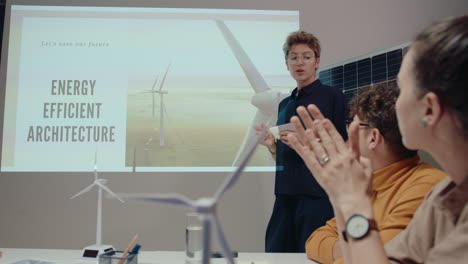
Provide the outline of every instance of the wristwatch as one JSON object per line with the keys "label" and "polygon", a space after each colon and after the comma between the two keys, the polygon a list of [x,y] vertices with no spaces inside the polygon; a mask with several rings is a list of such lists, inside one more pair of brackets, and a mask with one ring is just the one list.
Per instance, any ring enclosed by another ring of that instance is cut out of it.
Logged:
{"label": "wristwatch", "polygon": [[373,219],[369,219],[361,215],[357,214],[355,214],[350,217],[347,221],[345,227],[345,231],[342,232],[343,237],[346,242],[348,241],[348,236],[354,239],[358,240],[362,239],[367,236],[370,232],[370,230],[378,230],[377,224],[375,220]]}

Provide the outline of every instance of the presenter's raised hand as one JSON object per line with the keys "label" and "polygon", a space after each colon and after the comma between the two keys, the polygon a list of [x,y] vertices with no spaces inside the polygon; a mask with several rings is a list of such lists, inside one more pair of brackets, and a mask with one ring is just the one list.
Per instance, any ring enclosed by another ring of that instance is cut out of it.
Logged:
{"label": "presenter's raised hand", "polygon": [[[300,118],[296,117],[291,118],[291,122],[295,126],[297,133],[288,136],[288,140],[291,145],[304,161],[307,166],[317,180],[325,190],[334,204],[353,203],[356,199],[360,199],[364,197],[369,197],[372,171],[369,160],[360,156],[359,147],[359,125],[355,122],[351,123],[349,130],[349,144],[346,144],[341,136],[333,125],[330,120],[326,119],[315,105],[309,105],[307,109],[303,107],[298,107],[297,112]],[[301,120],[305,127],[302,126]]]}
{"label": "presenter's raised hand", "polygon": [[291,145],[288,139],[288,135],[290,135],[295,136],[293,135],[297,133],[293,131],[284,130],[286,131],[282,131],[279,133],[280,139],[283,143],[291,147]]}
{"label": "presenter's raised hand", "polygon": [[[269,148],[269,149],[273,147],[275,144],[275,139],[272,133],[268,130],[267,130],[264,137],[260,142],[260,144],[261,144]],[[255,127],[257,137],[262,132],[265,127],[265,124],[260,124],[262,125],[258,126]]]}

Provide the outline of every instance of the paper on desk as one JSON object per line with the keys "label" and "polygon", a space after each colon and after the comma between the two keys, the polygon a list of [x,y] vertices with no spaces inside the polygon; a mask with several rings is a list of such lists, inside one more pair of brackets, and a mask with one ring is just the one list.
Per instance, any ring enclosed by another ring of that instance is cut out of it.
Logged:
{"label": "paper on desk", "polygon": [[[264,261],[254,261],[244,260],[240,261],[236,260],[236,264],[270,264],[270,262]],[[224,259],[213,259],[213,257],[210,261],[210,263],[215,264],[227,264],[226,260]],[[168,264],[170,263],[162,262],[155,262],[149,263],[143,262],[145,263],[138,263],[141,264]]]}
{"label": "paper on desk", "polygon": [[39,260],[22,260],[18,261],[11,264],[56,264],[56,262],[52,262]]}
{"label": "paper on desk", "polygon": [[[239,264],[270,264],[270,263],[266,261],[262,261],[244,260],[236,260],[236,263]],[[225,259],[213,259],[212,257],[211,262],[213,264],[225,264],[227,263]]]}
{"label": "paper on desk", "polygon": [[[54,262],[39,260],[23,260],[12,263],[13,264],[62,264],[59,262]],[[269,262],[265,261],[264,261],[242,260],[240,261],[236,261],[237,264],[269,264]],[[78,260],[75,262],[71,262],[74,264],[86,264],[93,263],[97,264],[97,260],[89,261]],[[227,263],[225,259],[213,259],[212,257],[211,262],[213,264],[225,264]],[[165,262],[155,262],[153,263],[140,263],[143,264],[162,264]]]}
{"label": "paper on desk", "polygon": [[[235,260],[236,264],[270,264],[270,262],[264,261],[258,261],[240,260],[242,261]],[[224,259],[216,259],[212,258],[210,261],[210,263],[215,264],[227,264],[226,260]],[[152,263],[143,262],[138,264],[168,264],[170,263],[164,262],[150,262]]]}
{"label": "paper on desk", "polygon": [[272,127],[269,130],[273,135],[276,138],[274,139],[278,139],[280,138],[279,133],[283,131],[296,131],[294,125],[290,123],[289,123],[278,126]]}
{"label": "paper on desk", "polygon": [[98,264],[98,260],[95,259],[91,260],[87,260],[80,258],[78,259],[72,259],[69,261],[65,262],[61,261],[57,262],[53,261],[37,260],[27,259],[28,260],[23,260],[11,263],[12,264],[66,264]]}

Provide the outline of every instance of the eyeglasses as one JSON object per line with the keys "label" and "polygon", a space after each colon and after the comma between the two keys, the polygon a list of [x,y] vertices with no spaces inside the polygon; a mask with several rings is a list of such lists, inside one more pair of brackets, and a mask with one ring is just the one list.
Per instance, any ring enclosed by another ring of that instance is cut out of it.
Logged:
{"label": "eyeglasses", "polygon": [[[346,120],[346,129],[349,129],[350,124],[354,121],[352,120]],[[370,124],[366,123],[361,123],[360,121],[359,126],[370,127]]]}
{"label": "eyeglasses", "polygon": [[287,56],[287,60],[290,64],[294,65],[299,63],[299,59],[301,59],[303,63],[308,63],[312,61],[315,57],[313,56],[303,56],[301,57],[293,55],[288,57]]}

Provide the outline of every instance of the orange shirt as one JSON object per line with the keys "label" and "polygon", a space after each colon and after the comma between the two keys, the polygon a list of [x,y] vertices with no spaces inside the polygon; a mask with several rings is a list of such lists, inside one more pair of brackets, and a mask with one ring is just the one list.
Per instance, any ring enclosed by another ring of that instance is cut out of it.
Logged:
{"label": "orange shirt", "polygon": [[[391,164],[373,172],[373,186],[372,201],[374,213],[374,217],[378,226],[381,239],[385,243],[389,241],[399,233],[404,230],[412,218],[416,210],[422,202],[427,193],[439,182],[447,176],[444,172],[426,163],[419,163],[419,156],[415,156]],[[326,223],[326,225],[316,230],[309,238],[306,243],[306,249],[307,257],[321,263],[333,263],[333,247],[339,238],[337,231],[337,227],[335,217]],[[343,258],[336,260],[335,263],[343,263]]]}

